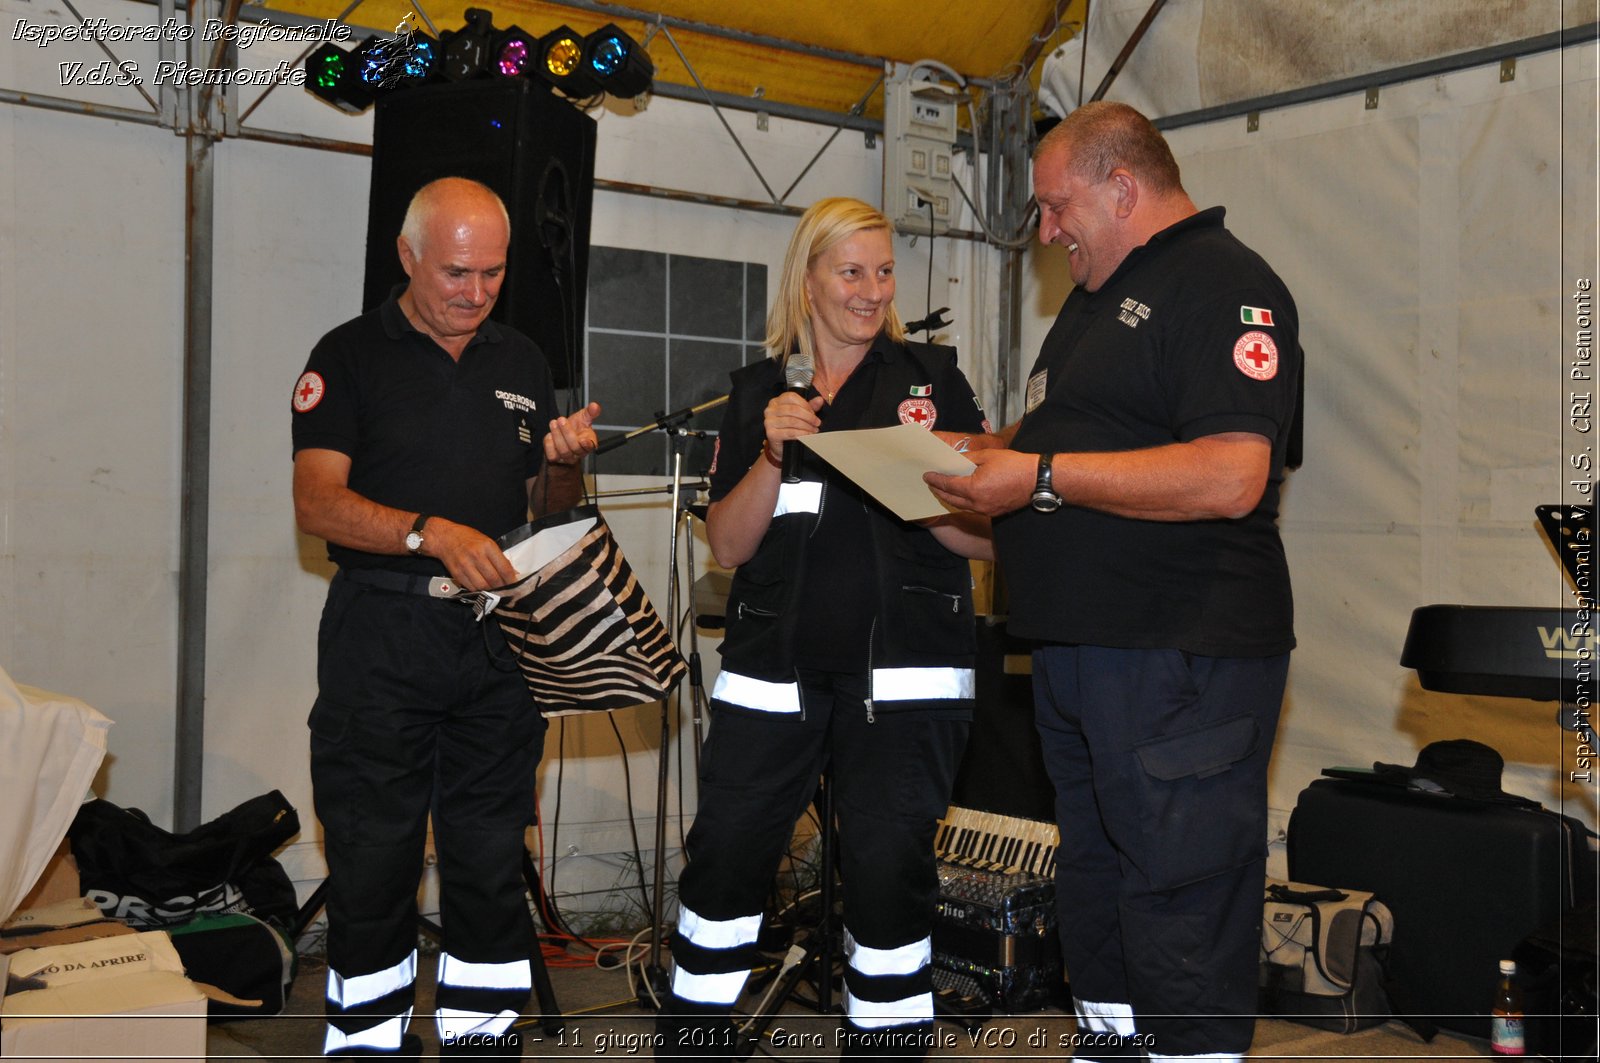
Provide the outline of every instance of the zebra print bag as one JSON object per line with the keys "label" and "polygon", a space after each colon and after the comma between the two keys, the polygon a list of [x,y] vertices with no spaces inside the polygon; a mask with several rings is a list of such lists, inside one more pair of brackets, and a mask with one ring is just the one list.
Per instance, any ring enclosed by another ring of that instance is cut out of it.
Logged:
{"label": "zebra print bag", "polygon": [[623,708],[665,698],[688,669],[668,630],[642,588],[597,507],[590,504],[546,516],[501,537],[498,544],[526,577],[501,591],[492,612],[542,713],[548,716]]}

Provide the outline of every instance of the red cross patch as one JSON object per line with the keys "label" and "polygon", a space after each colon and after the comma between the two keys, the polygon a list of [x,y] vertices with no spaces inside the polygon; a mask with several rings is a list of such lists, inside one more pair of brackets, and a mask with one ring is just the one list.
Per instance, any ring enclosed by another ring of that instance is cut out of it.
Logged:
{"label": "red cross patch", "polygon": [[1252,330],[1242,335],[1233,348],[1233,360],[1241,372],[1254,379],[1264,381],[1274,378],[1278,368],[1278,353],[1275,343],[1267,333]]}
{"label": "red cross patch", "polygon": [[325,384],[320,374],[312,371],[305,371],[299,379],[294,388],[292,402],[294,410],[300,413],[308,412],[318,405],[325,392]]}
{"label": "red cross patch", "polygon": [[897,411],[900,422],[906,424],[914,424],[931,431],[937,416],[936,408],[932,400],[925,398],[908,398],[900,403]]}

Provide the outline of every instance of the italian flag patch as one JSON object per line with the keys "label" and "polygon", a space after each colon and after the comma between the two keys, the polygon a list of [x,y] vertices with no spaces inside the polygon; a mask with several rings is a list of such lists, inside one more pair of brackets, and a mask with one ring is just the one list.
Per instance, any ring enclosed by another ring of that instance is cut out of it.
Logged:
{"label": "italian flag patch", "polygon": [[910,387],[910,395],[914,397],[926,397],[931,395],[933,389],[931,385],[923,386],[916,386],[914,385]]}
{"label": "italian flag patch", "polygon": [[1272,312],[1268,309],[1246,306],[1241,306],[1241,323],[1248,324],[1270,326],[1274,324]]}

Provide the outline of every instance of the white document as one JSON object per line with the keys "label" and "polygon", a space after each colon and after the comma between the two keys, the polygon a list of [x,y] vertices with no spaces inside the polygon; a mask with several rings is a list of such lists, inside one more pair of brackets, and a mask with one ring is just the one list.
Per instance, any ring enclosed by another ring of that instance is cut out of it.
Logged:
{"label": "white document", "polygon": [[803,437],[799,440],[903,520],[914,521],[945,515],[949,510],[922,480],[922,474],[930,471],[960,476],[970,475],[976,466],[931,432],[917,425],[901,424],[892,427],[820,433]]}

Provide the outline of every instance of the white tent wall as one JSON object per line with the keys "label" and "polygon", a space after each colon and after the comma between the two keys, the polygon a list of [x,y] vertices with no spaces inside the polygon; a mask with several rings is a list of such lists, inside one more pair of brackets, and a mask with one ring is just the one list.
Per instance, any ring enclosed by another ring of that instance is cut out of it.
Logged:
{"label": "white tent wall", "polygon": [[[1496,747],[1506,759],[1505,787],[1595,823],[1596,785],[1577,735],[1557,729],[1555,703],[1430,693],[1398,662],[1413,607],[1437,603],[1558,607],[1575,602],[1555,557],[1536,528],[1536,504],[1581,500],[1567,487],[1569,398],[1569,364],[1578,329],[1572,296],[1596,275],[1596,48],[1592,43],[1520,58],[1509,81],[1497,63],[1382,88],[1372,110],[1361,93],[1262,111],[1254,133],[1243,115],[1168,132],[1188,189],[1199,206],[1226,205],[1229,226],[1273,263],[1297,297],[1307,361],[1304,468],[1289,474],[1281,521],[1295,584],[1298,639],[1270,780],[1275,829],[1283,828],[1297,793],[1326,766],[1411,762],[1430,741],[1468,736]],[[1176,40],[1152,31],[1108,95],[1171,114],[1219,102],[1196,87],[1193,39]],[[1035,255],[1024,330],[1022,379],[1068,284],[1054,250]],[[1172,5],[1175,24],[1204,17],[1217,39],[1258,40],[1290,29],[1269,12],[1213,3]],[[1378,37],[1389,10],[1351,10],[1345,38]],[[1127,34],[1101,35],[1099,68],[1093,43],[1086,83],[1092,87]],[[1560,28],[1559,5],[1517,27],[1530,35]],[[1237,17],[1228,35],[1211,22],[1224,5]],[[1448,43],[1460,48],[1492,43],[1455,35]],[[1112,2],[1112,12],[1148,6]]]}
{"label": "white tent wall", "polygon": [[0,157],[7,159],[0,256],[0,486],[4,536],[0,565],[4,666],[18,681],[78,697],[116,721],[103,774],[119,773],[154,811],[170,806],[179,471],[176,435],[182,411],[183,143],[148,128],[8,107],[0,109]]}

